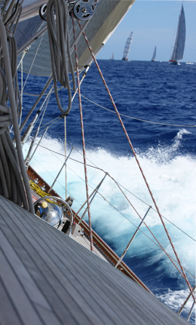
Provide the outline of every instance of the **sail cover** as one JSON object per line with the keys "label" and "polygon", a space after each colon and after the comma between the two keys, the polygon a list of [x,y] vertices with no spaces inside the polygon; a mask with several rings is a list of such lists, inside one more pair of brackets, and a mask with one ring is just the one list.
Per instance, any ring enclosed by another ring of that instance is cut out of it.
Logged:
{"label": "sail cover", "polygon": [[172,55],[171,60],[179,60],[183,58],[184,49],[185,45],[186,31],[185,17],[183,5],[182,6],[182,7],[179,19],[178,26],[175,43]]}
{"label": "sail cover", "polygon": [[128,57],[132,41],[133,37],[133,33],[132,31],[128,38],[126,42],[123,54],[123,56],[122,60],[128,60]]}

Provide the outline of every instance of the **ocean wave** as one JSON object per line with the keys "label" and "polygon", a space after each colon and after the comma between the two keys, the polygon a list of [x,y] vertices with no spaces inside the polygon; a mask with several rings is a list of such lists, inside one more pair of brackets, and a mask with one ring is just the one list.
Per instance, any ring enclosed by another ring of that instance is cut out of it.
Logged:
{"label": "ocean wave", "polygon": [[[138,167],[133,157],[124,157],[113,155],[100,148],[96,150],[87,151],[89,193],[91,193],[107,172],[108,174],[91,206],[92,221],[100,235],[107,240],[112,242],[119,254],[123,251],[131,236],[140,222],[138,214],[143,218],[149,206],[153,207],[146,218],[147,225],[152,228],[156,235],[161,241],[166,250],[172,254],[169,249],[167,236],[165,234],[159,217],[155,209]],[[195,228],[196,224],[195,215],[195,204],[194,199],[196,195],[195,184],[196,178],[195,163],[196,158],[188,156],[178,156],[171,160],[164,159],[164,163],[160,163],[159,155],[167,155],[167,149],[161,149],[157,147],[157,155],[150,150],[145,154],[139,155],[139,160],[147,180],[156,200],[158,206],[164,218],[163,219],[171,234],[172,239],[179,252],[185,266],[194,273],[194,247],[192,238],[195,238]],[[33,168],[51,185],[64,161],[63,157],[64,153],[63,143],[56,139],[48,137],[42,141],[41,145],[31,162]],[[86,200],[85,193],[85,189],[83,163],[82,153],[74,149],[67,163],[67,187],[68,195],[72,195],[75,198],[73,207],[76,212]],[[138,235],[133,244],[134,250],[128,251],[128,256],[133,257],[133,252],[138,255],[143,254],[143,247],[150,247],[152,237],[142,224],[141,230],[144,232]],[[62,197],[65,197],[65,176],[63,170],[54,188]],[[160,254],[157,250],[154,262],[152,256],[147,262],[152,265]],[[121,192],[115,182],[119,183],[123,193]],[[167,265],[168,274],[173,272]],[[159,267],[164,268],[164,265],[160,264]],[[67,155],[71,149],[68,147]],[[177,138],[181,137],[180,133]],[[183,232],[179,231],[183,228]],[[84,209],[80,212],[83,213]]]}

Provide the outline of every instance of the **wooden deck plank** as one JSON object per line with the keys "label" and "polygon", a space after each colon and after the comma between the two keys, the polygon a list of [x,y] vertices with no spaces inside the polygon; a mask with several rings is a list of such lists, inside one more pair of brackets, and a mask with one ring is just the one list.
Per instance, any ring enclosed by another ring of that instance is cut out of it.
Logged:
{"label": "wooden deck plank", "polygon": [[[94,268],[95,272],[91,277],[86,276],[86,269],[89,267],[84,262],[83,258],[76,256],[74,261],[74,265],[71,267],[70,272],[72,275],[74,274],[72,286],[76,282],[76,278],[78,283],[76,287],[80,291],[83,296],[86,291],[88,299],[88,295],[91,295],[91,287],[95,286],[95,280],[97,283],[96,288],[100,293],[103,293],[103,289],[102,292],[99,287],[101,282],[97,278],[97,267]],[[106,295],[107,301],[105,301],[105,307],[107,305],[105,318],[108,313],[114,315],[116,310],[115,305],[112,305],[113,309],[111,312],[108,307],[110,306],[111,297],[120,295],[112,289],[112,282],[111,285],[107,283],[107,287],[105,291]],[[69,247],[69,252],[67,251],[65,245],[65,250],[63,254],[59,250],[59,243],[56,248],[56,252],[55,257],[59,255],[61,266],[64,258],[66,267],[67,269],[67,260],[70,260],[71,255],[73,256],[78,249],[71,250],[71,244]],[[125,315],[127,311],[128,306],[123,306],[127,303],[120,303],[119,309],[120,308],[122,314],[124,309],[123,317],[125,318]],[[94,306],[94,308],[97,310],[99,306],[98,299],[97,297]],[[48,238],[47,247],[51,245],[51,241],[52,237],[50,235]],[[65,234],[61,233],[63,241],[62,244],[62,248],[65,243]],[[92,255],[92,253],[85,249],[84,250],[84,255],[90,253],[90,258]],[[79,244],[73,242],[72,239],[72,244],[77,248]],[[116,316],[114,321],[120,322],[118,316]],[[69,253],[69,259],[63,256],[66,254]],[[91,297],[91,304],[95,300],[94,297]],[[101,300],[103,306],[103,299],[106,297],[102,297]],[[54,261],[59,265],[59,260]],[[82,277],[80,274],[83,269]],[[40,237],[36,240],[42,240]],[[43,243],[40,243],[40,246],[43,246]],[[45,234],[45,242],[47,240]],[[110,294],[109,290],[112,290],[111,294]],[[118,274],[119,272],[117,269],[116,271]],[[81,283],[84,285],[81,287]],[[128,322],[128,315],[127,320]],[[83,266],[83,268],[80,267]],[[54,241],[53,242],[54,245]],[[113,271],[113,267],[112,268]],[[106,281],[107,282],[107,278]]]}
{"label": "wooden deck plank", "polygon": [[[45,237],[45,241],[39,236],[36,237],[36,233],[34,230],[30,236],[28,233],[28,239],[31,243],[32,248],[36,249],[38,244],[39,249],[39,253],[42,261],[39,261],[39,266],[44,260],[47,263],[47,276],[48,278],[50,269],[56,277],[60,284],[59,288],[59,283],[55,282],[54,285],[55,290],[57,290],[59,296],[62,290],[64,294],[63,288],[69,292],[70,296],[72,296],[75,302],[75,309],[78,304],[84,308],[88,308],[94,311],[93,317],[94,319],[96,314],[99,319],[103,318],[102,317],[103,307],[100,307],[97,301],[92,294],[88,284],[87,285],[81,283],[85,282],[84,278],[80,277],[81,281],[77,280],[77,273],[73,277],[73,273],[75,270],[75,266],[71,269],[69,274],[72,274],[72,277],[68,280],[63,276],[68,273],[67,266],[67,259],[65,259],[65,263],[62,270],[55,265],[59,265],[60,260],[55,257],[60,253],[58,244],[55,256],[54,254],[55,261],[51,255],[50,260],[48,258],[49,247],[51,246],[51,239],[47,242]],[[107,306],[103,319],[103,321],[107,321],[108,325],[112,321],[113,324],[119,322],[119,318],[113,310],[111,313]],[[27,221],[20,225],[20,229],[25,233],[25,229],[27,226]],[[17,225],[21,222],[17,219],[13,222],[15,230]],[[43,223],[43,221],[39,219],[39,222]],[[107,318],[108,312],[110,317]],[[89,302],[89,294],[91,298]],[[64,238],[67,235],[63,235]],[[50,263],[47,262],[48,259]],[[48,226],[48,224],[45,225]]]}
{"label": "wooden deck plank", "polygon": [[[12,303],[20,316],[21,320],[24,324],[33,324],[31,325],[38,324],[36,325],[42,324],[38,315],[36,311],[35,310],[34,305],[30,302],[26,293],[21,285],[20,281],[16,278],[15,274],[12,269],[1,250],[0,252],[0,256],[1,274],[1,279],[4,285],[4,286],[9,294]],[[5,318],[5,313],[4,316]],[[30,314],[30,319],[29,317]]]}
{"label": "wooden deck plank", "polygon": [[[66,235],[60,232],[39,218],[31,214],[0,196],[0,227],[2,234],[0,241],[2,252],[0,256],[0,264],[2,287],[6,286],[0,295],[5,296],[5,303],[10,312],[9,319],[13,319],[17,314],[19,323],[30,324],[26,320],[25,315],[38,317],[38,321],[33,324],[87,324],[125,324],[166,325],[187,324],[187,322],[162,303],[158,299],[136,283],[106,262]],[[24,311],[23,302],[25,298],[27,307]],[[7,317],[8,325],[13,324]],[[26,279],[22,284],[19,279]],[[17,298],[21,296],[20,304]]]}
{"label": "wooden deck plank", "polygon": [[[119,295],[119,291],[118,290],[118,294],[114,291],[112,291],[112,287],[111,285],[112,283],[108,286],[108,282],[107,284],[107,285],[109,291],[110,289],[109,296],[111,300],[114,296],[114,302],[118,295]],[[123,301],[123,305],[119,303],[120,306],[118,307],[124,309],[124,304],[126,305],[126,302],[125,291],[120,288],[122,293],[121,301]],[[133,307],[133,314],[136,309],[137,311],[138,303],[140,306],[140,298],[137,302],[137,295],[135,299],[136,303],[132,302]],[[145,308],[147,313],[146,316],[146,318],[148,318],[148,303],[146,303],[147,307],[143,306],[143,303],[141,303],[141,308],[143,308],[145,312]],[[73,242],[70,242],[70,247],[69,253],[71,253],[71,255],[74,255],[76,250],[71,250],[71,244],[75,245]],[[80,254],[79,258],[80,260],[80,267],[82,262],[83,264],[84,262],[85,256],[81,259],[81,254]],[[85,251],[85,255],[87,254],[89,254],[90,258],[91,257],[95,256],[91,254],[91,252],[84,250]],[[108,277],[106,282],[107,282],[109,278],[110,281],[110,272],[108,272]],[[135,314],[136,319],[141,317],[136,313]],[[74,266],[77,262],[78,258],[77,258],[75,259],[74,260]],[[61,239],[65,240],[64,236],[66,235],[62,234]],[[128,309],[128,306],[125,306],[126,308],[126,313],[128,312],[129,315]],[[94,269],[94,263],[91,267],[91,269]],[[119,272],[120,271],[116,270],[116,274],[119,274]],[[94,281],[96,278],[96,273],[95,276],[92,280]],[[119,282],[119,278],[117,275],[117,282]],[[97,270],[95,267],[95,272],[97,272]],[[84,267],[87,267],[87,265],[84,265]],[[113,277],[112,281],[115,279]],[[160,307],[160,313],[161,311],[162,307],[161,309]],[[76,242],[76,247],[77,247],[77,243]],[[82,250],[81,248],[81,252],[82,254]],[[106,262],[107,268],[108,266]],[[102,272],[101,275],[103,275]],[[129,294],[131,293],[129,292],[128,292]],[[59,246],[58,244],[58,246],[57,249]],[[83,281],[84,283],[84,278]],[[155,297],[154,298],[157,300]]]}
{"label": "wooden deck plank", "polygon": [[8,292],[4,286],[2,282],[2,280],[0,277],[0,303],[1,307],[0,318],[0,324],[3,325],[12,324],[16,325],[20,325],[22,320],[21,320],[19,315],[16,310],[14,304],[13,305]]}
{"label": "wooden deck plank", "polygon": [[[81,304],[77,312],[77,303],[74,298],[72,300],[68,289],[72,289],[72,295],[74,289],[66,287],[63,291],[58,275],[58,265],[52,264],[52,261],[50,257],[50,249],[48,246],[47,262],[43,257],[43,253],[42,246],[39,245],[36,239],[32,238],[35,233],[36,232],[30,233],[26,227],[25,217],[24,219],[25,213],[24,212],[22,222],[17,208],[13,211],[10,207],[9,213],[14,230],[14,234],[10,237],[14,243],[14,247],[18,246],[18,253],[21,258],[20,252],[25,250],[26,254],[24,262],[28,261],[28,268],[30,263],[33,263],[35,269],[29,271],[35,282],[44,294],[46,299],[48,300],[53,309],[53,311],[61,320],[66,319],[69,321],[73,321],[75,312],[81,313],[81,319],[83,319],[83,322],[88,324],[89,321],[87,317],[80,312],[82,311],[81,306],[84,304],[80,295],[78,295]],[[69,282],[65,276],[65,272],[63,275],[61,272],[60,276],[63,277],[68,286],[70,286]],[[33,216],[33,218],[37,219],[39,223],[43,221]],[[46,226],[52,229],[47,223]],[[66,306],[63,304],[66,299]],[[72,306],[75,305],[74,312]],[[3,219],[6,221],[7,218]],[[87,307],[86,305],[83,307]]]}

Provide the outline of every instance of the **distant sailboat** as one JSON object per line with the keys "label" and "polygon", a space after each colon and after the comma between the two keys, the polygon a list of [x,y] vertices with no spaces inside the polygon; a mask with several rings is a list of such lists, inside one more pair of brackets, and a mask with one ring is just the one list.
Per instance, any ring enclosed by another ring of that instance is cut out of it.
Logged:
{"label": "distant sailboat", "polygon": [[128,61],[128,58],[131,45],[133,37],[133,33],[132,31],[128,38],[125,45],[124,49],[123,56],[122,60],[127,61]]}
{"label": "distant sailboat", "polygon": [[113,51],[110,59],[113,60],[114,60],[114,56]]}
{"label": "distant sailboat", "polygon": [[177,31],[176,38],[173,51],[171,58],[169,62],[173,64],[179,65],[181,64],[177,61],[183,58],[184,49],[185,45],[186,32],[185,17],[183,5],[182,6],[179,18],[178,27]]}
{"label": "distant sailboat", "polygon": [[156,52],[156,45],[155,47],[151,61],[154,62],[155,62]]}

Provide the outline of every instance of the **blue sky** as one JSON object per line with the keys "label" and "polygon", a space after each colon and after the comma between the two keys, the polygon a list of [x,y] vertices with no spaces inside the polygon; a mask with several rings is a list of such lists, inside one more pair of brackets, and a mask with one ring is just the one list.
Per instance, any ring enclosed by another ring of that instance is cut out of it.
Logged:
{"label": "blue sky", "polygon": [[97,56],[98,59],[109,59],[113,51],[115,59],[122,59],[123,51],[125,43],[131,31],[133,31],[133,40],[130,51],[129,60],[151,60],[155,45],[157,46],[157,52],[156,61],[169,61],[172,51],[176,33],[180,11],[183,3],[185,13],[186,25],[186,41],[183,61],[189,61],[196,62],[196,0],[172,0],[162,0],[136,0],[126,16]]}

